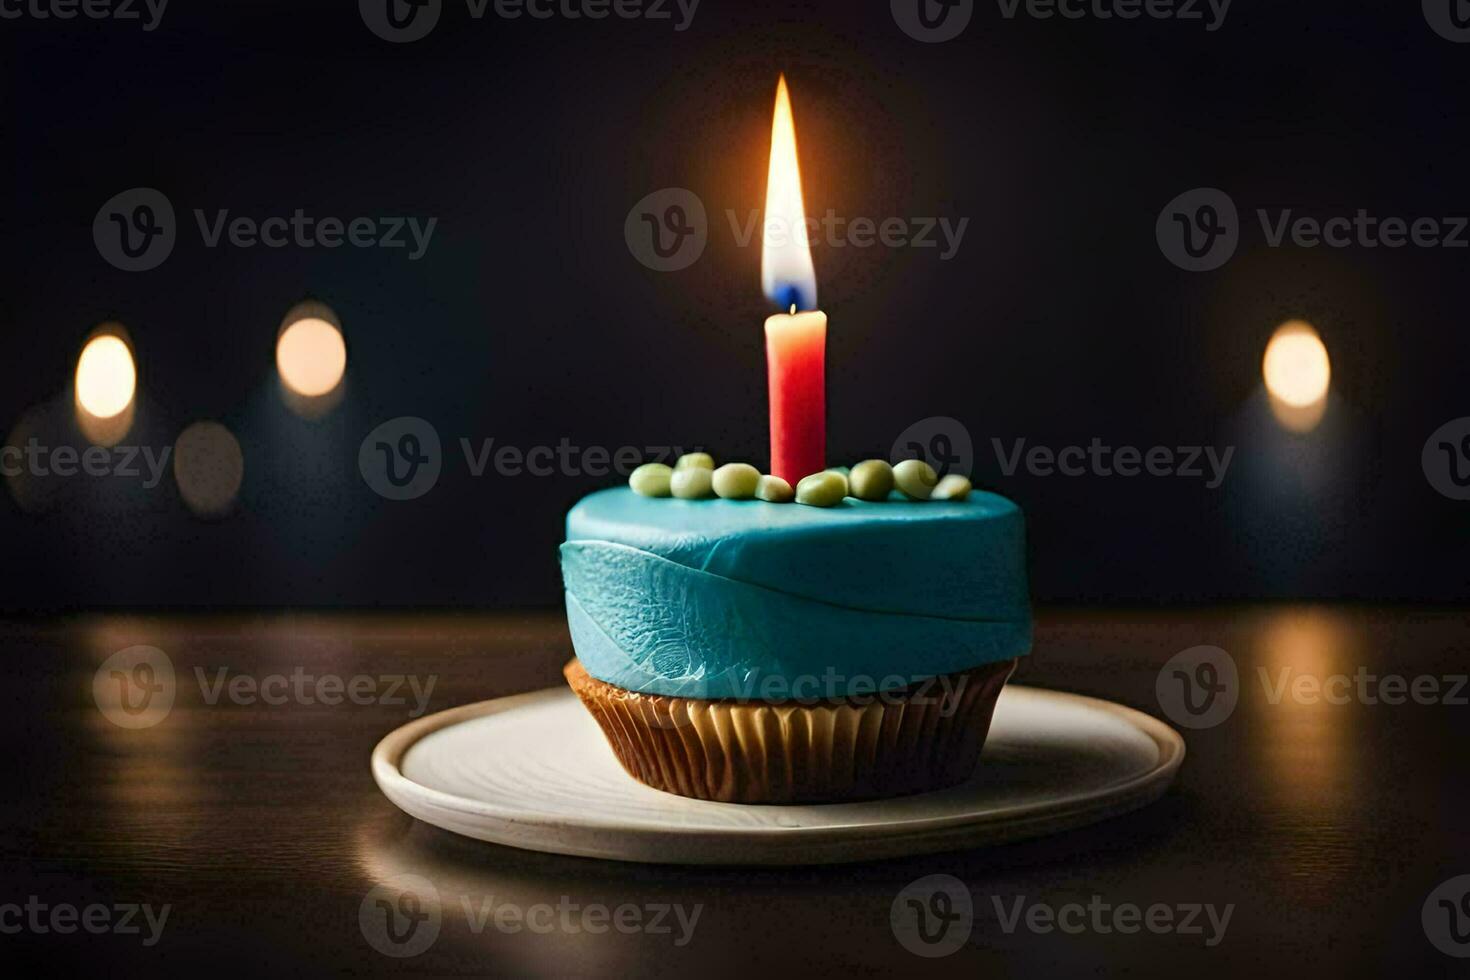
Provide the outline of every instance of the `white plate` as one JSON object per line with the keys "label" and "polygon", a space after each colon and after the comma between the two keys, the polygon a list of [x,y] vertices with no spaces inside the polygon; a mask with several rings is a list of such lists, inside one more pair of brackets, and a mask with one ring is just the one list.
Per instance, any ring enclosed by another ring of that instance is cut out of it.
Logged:
{"label": "white plate", "polygon": [[688,864],[813,864],[873,859],[993,844],[1070,829],[1143,806],[1163,794],[1183,759],[1185,747],[1179,734],[1154,718],[1111,702],[1010,684],[1001,695],[979,769],[972,780],[954,789],[881,801],[829,805],[753,806],[691,800],[645,787],[623,772],[597,725],[569,689],[558,688],[467,705],[416,720],[392,732],[377,745],[371,759],[374,778],[387,797],[413,817],[464,836],[530,850],[629,861]]}

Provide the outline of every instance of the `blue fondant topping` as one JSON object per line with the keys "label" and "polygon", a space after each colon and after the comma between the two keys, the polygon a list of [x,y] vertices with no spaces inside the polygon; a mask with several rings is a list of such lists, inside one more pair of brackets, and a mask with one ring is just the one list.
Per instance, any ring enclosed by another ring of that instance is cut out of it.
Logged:
{"label": "blue fondant topping", "polygon": [[998,496],[979,492],[956,502],[866,502],[850,499],[831,509],[751,501],[651,499],[622,488],[591,494],[571,509],[561,553],[570,628],[579,659],[592,676],[625,689],[683,697],[768,699],[843,696],[903,687],[925,678],[1024,655],[1030,649],[1031,629],[1024,560],[1024,522],[1019,507]]}

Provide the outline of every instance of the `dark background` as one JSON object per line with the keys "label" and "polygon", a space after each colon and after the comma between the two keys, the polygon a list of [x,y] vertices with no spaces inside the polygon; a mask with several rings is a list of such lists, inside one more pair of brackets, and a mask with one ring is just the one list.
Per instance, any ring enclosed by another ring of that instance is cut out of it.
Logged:
{"label": "dark background", "polygon": [[[666,21],[473,20],[453,1],[428,39],[391,45],[368,32],[353,3],[174,3],[155,32],[112,21],[2,21],[10,203],[0,233],[5,286],[0,292],[0,435],[34,410],[52,427],[65,414],[76,355],[94,324],[116,318],[130,329],[140,369],[139,419],[129,441],[164,445],[195,419],[222,420],[244,446],[246,478],[233,514],[207,522],[188,513],[170,479],[152,492],[106,479],[56,493],[31,509],[0,493],[7,611],[118,605],[519,605],[557,602],[556,550],[566,506],[607,479],[470,476],[457,439],[520,445],[707,445],[721,458],[766,461],[759,249],[735,246],[723,213],[762,207],[773,85],[783,70],[791,81],[809,213],[971,219],[957,257],[941,263],[935,249],[816,249],[815,262],[827,314],[831,461],[884,453],[905,426],[934,415],[957,417],[976,440],[978,481],[1018,500],[1030,517],[1035,595],[1042,601],[1207,600],[1228,597],[1336,597],[1445,601],[1464,598],[1470,545],[1465,508],[1431,489],[1418,460],[1430,432],[1466,411],[1465,250],[1266,248],[1253,209],[1408,217],[1465,215],[1470,50],[1431,33],[1418,5],[1237,1],[1217,33],[1197,21],[1007,21],[987,2],[957,41],[925,46],[899,31],[885,3],[704,0],[686,33]],[[1116,446],[1236,445],[1235,463],[1218,491],[1197,480],[1002,476],[990,438],[1060,447],[1096,438]],[[263,219],[273,215],[438,217],[429,254],[411,263],[403,250],[203,247],[193,208]],[[350,348],[344,401],[315,423],[291,414],[279,394],[272,355],[281,315],[309,294],[337,310]],[[1333,356],[1334,388],[1326,422],[1310,436],[1291,436],[1271,421],[1260,386],[1260,355],[1273,328],[1294,316],[1316,324]],[[1153,226],[1166,201],[1200,185],[1227,190],[1248,220],[1240,252],[1217,273],[1183,273],[1160,254]],[[358,443],[379,422],[406,414],[429,419],[445,441],[444,475],[427,497],[397,504],[375,496],[357,472]],[[163,190],[180,215],[179,245],[159,269],[129,275],[105,263],[92,243],[92,218],[110,196],[139,185]],[[695,190],[711,213],[711,244],[693,268],[663,275],[639,265],[622,239],[632,203],[669,185]]]}

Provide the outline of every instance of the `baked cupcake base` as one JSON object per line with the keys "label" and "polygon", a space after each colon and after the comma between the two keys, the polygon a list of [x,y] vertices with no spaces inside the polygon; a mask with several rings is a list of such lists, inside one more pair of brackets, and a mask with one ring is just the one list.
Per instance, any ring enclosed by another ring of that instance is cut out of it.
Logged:
{"label": "baked cupcake base", "polygon": [[637,693],[596,680],[573,658],[564,669],[565,678],[602,729],[622,767],[637,780],[657,789],[696,799],[745,804],[831,803],[890,797],[945,788],[967,780],[975,771],[1000,691],[1018,663],[1010,659],[879,694],[813,701],[707,700]]}

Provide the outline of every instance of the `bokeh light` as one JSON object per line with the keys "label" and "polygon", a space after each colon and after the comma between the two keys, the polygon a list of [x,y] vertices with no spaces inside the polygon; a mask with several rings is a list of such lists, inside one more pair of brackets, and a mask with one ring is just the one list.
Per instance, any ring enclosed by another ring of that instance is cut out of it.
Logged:
{"label": "bokeh light", "polygon": [[346,367],[346,346],[341,332],[336,324],[323,317],[307,315],[289,322],[279,335],[276,350],[276,362],[282,381],[291,392],[307,398],[321,397],[331,392],[341,383]]}
{"label": "bokeh light", "polygon": [[1263,372],[1268,391],[1275,397],[1290,405],[1301,407],[1313,404],[1326,396],[1330,383],[1331,372],[1329,356],[1325,346],[1314,328],[1302,321],[1293,321],[1280,326],[1268,344],[1263,361]]}
{"label": "bokeh light", "polygon": [[104,447],[118,444],[132,430],[137,402],[137,371],[132,347],[126,330],[120,323],[103,323],[92,332],[79,355],[74,380],[74,416],[79,429],[90,443]]}
{"label": "bokeh light", "polygon": [[1331,381],[1331,365],[1328,352],[1317,331],[1308,323],[1298,320],[1285,323],[1276,330],[1268,344],[1263,359],[1263,376],[1274,416],[1286,428],[1295,432],[1308,432],[1320,423],[1325,413]]}
{"label": "bokeh light", "polygon": [[54,419],[58,409],[50,404],[41,404],[28,409],[15,424],[0,447],[0,459],[9,491],[17,506],[26,513],[39,513],[49,510],[55,504],[58,481],[41,478],[26,462],[22,455],[31,439],[43,445],[53,438],[57,428]]}
{"label": "bokeh light", "polygon": [[76,399],[78,406],[97,419],[110,419],[126,411],[133,401],[136,389],[136,371],[131,350],[125,341],[115,333],[99,333],[87,342],[78,360],[75,378]]}
{"label": "bokeh light", "polygon": [[176,438],[174,450],[174,476],[182,499],[191,512],[201,517],[212,518],[224,515],[234,506],[244,475],[244,458],[239,442],[224,425],[213,421],[200,421],[190,425]]}

